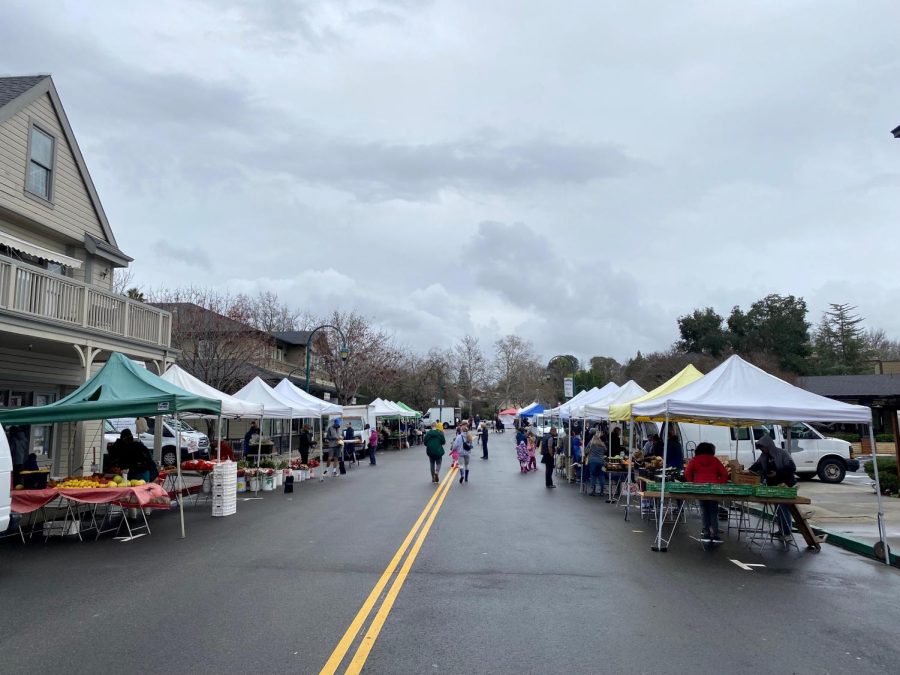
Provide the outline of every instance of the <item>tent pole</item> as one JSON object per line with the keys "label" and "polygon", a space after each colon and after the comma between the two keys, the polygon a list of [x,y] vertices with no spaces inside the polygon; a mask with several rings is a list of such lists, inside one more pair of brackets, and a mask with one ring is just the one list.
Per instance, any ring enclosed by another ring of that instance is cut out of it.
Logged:
{"label": "tent pole", "polygon": [[177,477],[177,490],[180,519],[181,535],[182,540],[186,537],[183,504],[183,494],[184,490],[181,466],[181,440],[179,420],[176,407],[174,416],[176,431],[176,455]]}
{"label": "tent pole", "polygon": [[662,547],[662,533],[665,516],[664,500],[665,500],[666,473],[667,451],[668,447],[669,427],[668,400],[666,406],[664,440],[663,467],[660,494],[660,504],[658,520],[658,528],[657,537],[655,545],[651,547],[652,551],[663,552],[667,551],[667,547]]}
{"label": "tent pole", "polygon": [[884,563],[890,565],[890,550],[887,539],[884,521],[884,515],[877,458],[877,451],[872,423],[870,421],[869,428],[869,433],[870,445],[872,449],[872,458],[875,481],[878,513],[877,520],[879,535],[879,539],[883,546],[884,552]]}
{"label": "tent pole", "polygon": [[258,438],[257,455],[257,489],[254,496],[258,496],[259,491],[261,487],[261,474],[259,473],[260,469],[261,454],[262,436],[262,426],[263,416],[260,417]]}
{"label": "tent pole", "polygon": [[292,442],[293,420],[292,416],[289,421],[289,434],[288,457],[288,464],[289,462],[288,470],[291,471],[292,449]]}
{"label": "tent pole", "polygon": [[634,419],[632,416],[629,426],[629,438],[628,469],[626,485],[627,494],[626,495],[625,520],[628,521],[630,509],[630,504],[631,488],[633,480],[632,470],[634,451]]}
{"label": "tent pole", "polygon": [[217,462],[221,462],[221,454],[222,432],[222,417],[220,413],[217,422]]}

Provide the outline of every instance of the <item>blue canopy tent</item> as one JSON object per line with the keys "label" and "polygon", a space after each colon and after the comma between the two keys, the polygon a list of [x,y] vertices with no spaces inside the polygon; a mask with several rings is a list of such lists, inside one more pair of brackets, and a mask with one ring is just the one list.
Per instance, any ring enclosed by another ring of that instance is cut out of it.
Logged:
{"label": "blue canopy tent", "polygon": [[541,403],[536,402],[520,410],[518,415],[521,417],[532,417],[533,415],[542,413],[545,411],[545,407]]}

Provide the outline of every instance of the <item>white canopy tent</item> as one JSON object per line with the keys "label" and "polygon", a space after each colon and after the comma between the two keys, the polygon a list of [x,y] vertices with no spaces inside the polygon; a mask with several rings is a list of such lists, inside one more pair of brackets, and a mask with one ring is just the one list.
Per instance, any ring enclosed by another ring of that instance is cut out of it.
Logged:
{"label": "white canopy tent", "polygon": [[[665,396],[632,405],[632,420],[688,422],[736,427],[768,422],[789,425],[795,422],[841,422],[868,425],[872,447],[875,447],[871,411],[867,407],[839,402],[794,386],[770,374],[734,355],[703,377]],[[876,455],[873,454],[877,494],[879,536],[884,548],[884,560],[889,563],[890,553],[886,538]],[[662,518],[655,547],[660,549],[662,534]],[[665,463],[668,446],[668,437],[664,442],[663,458]],[[665,473],[662,482],[663,497],[665,489]]]}
{"label": "white canopy tent", "polygon": [[[207,398],[218,399],[222,404],[221,418],[260,418],[263,413],[263,405],[246,401],[224,393],[203,382],[178,366],[173,364],[161,377],[165,380],[185,390]],[[193,413],[181,413],[180,417],[184,418],[193,417],[210,417],[212,416]]]}
{"label": "white canopy tent", "polygon": [[280,396],[298,407],[307,408],[313,411],[308,417],[319,417],[327,415],[343,415],[343,407],[313,396],[295,385],[285,378],[280,381],[274,388],[274,389]]}
{"label": "white canopy tent", "polygon": [[[221,448],[222,436],[221,419],[226,418],[232,419],[249,418],[260,418],[263,413],[263,405],[242,400],[218,390],[203,382],[178,366],[173,364],[161,377],[170,383],[192,393],[208,398],[216,399],[221,402],[221,414],[217,416],[217,429],[216,452],[217,459],[221,459]],[[181,417],[201,417],[210,418],[212,416],[188,413],[183,413]]]}
{"label": "white canopy tent", "polygon": [[[284,398],[281,394],[267,384],[257,376],[240,390],[234,394],[234,398],[259,404],[263,406],[263,417],[274,419],[289,419],[289,460],[290,461],[292,441],[292,426],[290,419],[310,417],[315,415],[311,407],[301,407]],[[261,456],[262,435],[260,428],[257,456],[257,467]]]}
{"label": "white canopy tent", "polygon": [[556,407],[549,410],[545,410],[543,414],[553,416],[568,417],[568,412],[571,407],[584,399],[588,396],[600,390],[596,386],[591,389],[579,392],[566,402]]}
{"label": "white canopy tent", "polygon": [[582,415],[583,417],[595,419],[609,419],[609,412],[610,406],[621,403],[626,403],[647,393],[643,388],[632,380],[629,380],[609,396],[595,402],[590,403],[583,405]]}
{"label": "white canopy tent", "polygon": [[617,395],[621,388],[613,382],[609,382],[603,387],[597,390],[593,395],[587,396],[572,406],[570,410],[572,417],[586,419],[592,416],[587,413],[591,406],[600,405],[609,400]]}

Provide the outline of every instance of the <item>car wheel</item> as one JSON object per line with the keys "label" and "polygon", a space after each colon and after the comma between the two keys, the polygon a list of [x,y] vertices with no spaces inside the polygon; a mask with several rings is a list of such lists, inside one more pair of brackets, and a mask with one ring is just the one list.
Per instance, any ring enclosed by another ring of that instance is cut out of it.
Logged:
{"label": "car wheel", "polygon": [[846,468],[844,462],[837,458],[825,458],[819,464],[817,473],[821,481],[825,483],[839,483],[843,481],[846,474]]}
{"label": "car wheel", "polygon": [[162,457],[161,457],[163,466],[167,467],[171,467],[175,466],[177,461],[177,457],[176,448],[172,446],[162,448]]}

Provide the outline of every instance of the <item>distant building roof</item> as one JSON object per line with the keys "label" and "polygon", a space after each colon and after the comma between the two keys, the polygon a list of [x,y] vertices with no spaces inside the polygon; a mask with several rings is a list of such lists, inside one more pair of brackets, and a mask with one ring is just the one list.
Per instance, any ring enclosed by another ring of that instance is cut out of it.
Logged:
{"label": "distant building roof", "polygon": [[883,375],[812,376],[799,378],[798,385],[817,394],[832,398],[851,399],[889,398],[900,397],[900,375],[885,374]]}
{"label": "distant building roof", "polygon": [[312,331],[274,331],[271,334],[275,339],[296,346],[307,346]]}
{"label": "distant building roof", "polygon": [[0,77],[0,108],[19,97],[39,83],[50,76],[45,74],[40,75],[22,76]]}

